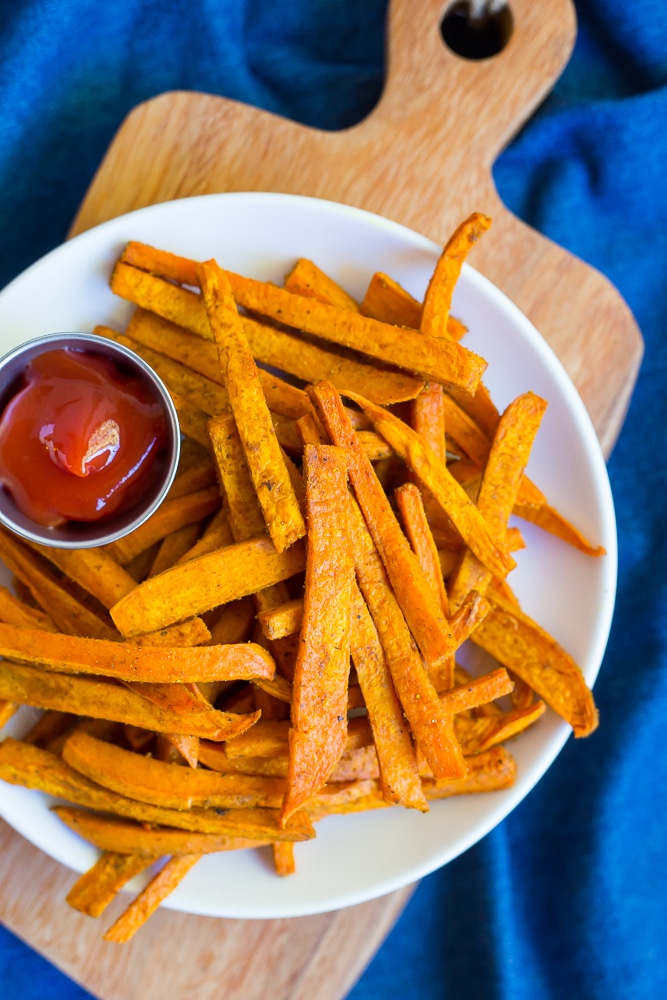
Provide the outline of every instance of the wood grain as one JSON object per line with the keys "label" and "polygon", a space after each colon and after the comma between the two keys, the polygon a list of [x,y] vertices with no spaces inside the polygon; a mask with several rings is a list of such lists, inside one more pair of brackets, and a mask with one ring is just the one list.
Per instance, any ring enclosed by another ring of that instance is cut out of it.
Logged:
{"label": "wood grain", "polygon": [[[494,59],[471,63],[456,57],[443,45],[438,28],[444,0],[393,0],[388,29],[387,80],[378,106],[361,124],[341,132],[320,132],[223,98],[193,93],[167,93],[134,109],[115,136],[72,226],[72,235],[132,209],[167,200],[223,191],[275,191],[315,196],[358,206],[396,220],[442,243],[465,215],[476,209],[494,216],[493,229],[475,251],[474,264],[518,304],[555,349],[583,397],[605,450],[609,452],[620,428],[643,351],[636,324],[616,290],[600,274],[520,222],[500,203],[490,171],[499,152],[550,90],[569,57],[576,30],[571,0],[512,0],[515,29],[507,48]],[[99,924],[68,910],[63,898],[75,877],[0,823],[0,920],[96,996],[108,1000],[203,1000],[222,996],[227,1000],[338,1000],[347,994],[405,905],[413,888],[343,911],[294,920],[252,921],[215,920],[160,910],[131,944],[120,947],[101,942]],[[124,905],[117,900],[112,916]]]}
{"label": "wood grain", "polygon": [[224,920],[193,916],[162,909],[157,912],[134,940],[123,946],[101,940],[102,926],[107,927],[125,909],[128,897],[117,899],[99,921],[84,916],[66,906],[65,897],[77,876],[30,845],[0,820],[0,867],[2,882],[0,921],[100,1000],[264,1000],[335,1000],[345,996],[405,906],[414,886],[347,910],[288,920],[262,921]]}

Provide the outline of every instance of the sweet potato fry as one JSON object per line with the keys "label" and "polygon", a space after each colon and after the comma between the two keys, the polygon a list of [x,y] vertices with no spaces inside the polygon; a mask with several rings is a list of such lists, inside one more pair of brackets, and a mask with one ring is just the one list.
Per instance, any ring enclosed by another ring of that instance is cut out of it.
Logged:
{"label": "sweet potato fry", "polygon": [[257,676],[272,677],[276,667],[270,655],[258,644],[246,643],[228,646],[169,647],[143,646],[43,632],[39,630],[0,624],[0,655],[17,658],[57,672],[84,673],[130,681],[178,683],[217,680],[247,680]]}
{"label": "sweet potato fry", "polygon": [[480,213],[474,213],[457,228],[448,241],[441,255],[430,280],[424,300],[420,328],[423,333],[439,337],[447,337],[447,324],[453,291],[460,274],[463,263],[472,247],[491,225],[491,218]]}
{"label": "sweet potato fry", "polygon": [[209,521],[202,535],[194,545],[178,559],[176,564],[181,563],[224,547],[231,544],[234,540],[226,511],[220,508]]}
{"label": "sweet potato fry", "polygon": [[463,776],[466,772],[465,761],[454,735],[450,714],[443,708],[413,641],[403,615],[392,590],[383,564],[356,503],[350,497],[350,522],[358,583],[378,632],[398,697],[409,722],[414,738],[436,774],[441,777]]}
{"label": "sweet potato fry", "polygon": [[77,583],[99,600],[108,609],[136,585],[134,580],[110,554],[102,548],[64,549],[40,545],[36,543],[28,544],[56,566],[72,580]]}
{"label": "sweet potato fry", "polygon": [[362,314],[382,322],[398,326],[409,327],[418,331],[421,323],[422,305],[395,281],[382,272],[376,272],[371,279],[360,308]]}
{"label": "sweet potato fry", "polygon": [[490,717],[465,718],[461,716],[457,717],[454,724],[456,734],[466,755],[477,753],[488,749],[516,735],[531,725],[544,714],[546,707],[544,702],[538,701],[528,707],[507,712],[502,712],[498,716]]}
{"label": "sweet potato fry", "polygon": [[419,376],[473,393],[486,366],[483,360],[453,341],[436,339],[405,328],[394,327],[358,314],[295,295],[269,284],[227,272],[236,303],[247,309],[366,355],[414,373]]}
{"label": "sweet potato fry", "polygon": [[[193,522],[177,529],[171,534],[166,536],[162,541],[147,576],[155,576],[176,564],[182,557],[187,555],[199,538],[201,531],[201,522]],[[122,594],[111,603],[113,604],[120,598]]]}
{"label": "sweet potato fry", "polygon": [[228,546],[180,564],[141,584],[111,609],[112,618],[122,633],[127,637],[158,629],[256,592],[295,575],[305,569],[305,548],[298,542],[282,553],[277,552],[270,539],[261,537],[249,541]]}
{"label": "sweet potato fry", "polygon": [[[289,722],[272,720],[268,721],[261,719],[251,730],[227,741],[221,750],[230,759],[238,757],[287,758],[288,746]],[[373,741],[372,732],[367,718],[352,718],[348,722],[344,752],[348,752],[371,745]],[[214,747],[208,747],[212,752]]]}
{"label": "sweet potato fry", "polygon": [[[80,877],[69,891],[66,900],[73,908],[87,915],[95,918],[100,916],[127,882],[153,864],[158,858],[142,854],[123,854],[112,851],[106,851],[91,869]],[[74,822],[70,822],[69,826],[81,835]],[[83,817],[91,814],[79,812]]]}
{"label": "sweet potato fry", "polygon": [[206,449],[209,445],[208,436],[206,428],[209,419],[209,415],[199,408],[192,405],[181,396],[170,390],[171,398],[177,412],[181,432],[190,443],[194,443]]}
{"label": "sweet potato fry", "polygon": [[342,287],[311,261],[305,258],[299,258],[285,278],[284,287],[292,293],[315,299],[321,302],[354,312],[359,312],[359,307],[357,303]]}
{"label": "sweet potato fry", "polygon": [[269,533],[278,551],[283,551],[305,534],[305,525],[275,433],[255,364],[234,303],[226,275],[213,260],[200,266],[199,271],[207,316],[217,345],[226,387],[253,483]]}
{"label": "sweet potato fry", "polygon": [[454,652],[455,646],[447,621],[430,589],[416,557],[402,532],[383,489],[354,432],[346,418],[340,397],[334,387],[324,381],[307,389],[317,409],[319,416],[334,444],[347,449],[350,480],[390,579],[402,611],[422,653],[429,664],[436,664]]}
{"label": "sweet potato fry", "polygon": [[43,558],[3,529],[0,529],[0,557],[7,566],[26,586],[40,607],[45,611],[61,631],[74,635],[86,635],[104,639],[117,638],[117,633],[108,617],[94,610],[75,595],[69,582],[56,576]]}
{"label": "sweet potato fry", "polygon": [[295,874],[296,870],[293,844],[286,842],[278,843],[276,842],[272,844],[273,855],[276,874],[283,877]]}
{"label": "sweet potato fry", "polygon": [[594,731],[598,723],[598,716],[593,697],[578,666],[570,655],[546,631],[542,629],[514,603],[507,600],[494,586],[488,586],[487,595],[493,610],[471,636],[474,642],[493,656],[506,667],[525,680],[546,703],[572,726],[575,737],[587,736]]}
{"label": "sweet potato fry", "polygon": [[241,837],[254,840],[308,840],[314,836],[312,825],[303,810],[293,815],[284,829],[278,824],[278,811],[258,808],[219,811],[194,807],[189,810],[174,810],[135,801],[98,786],[72,768],[56,755],[8,737],[0,745],[0,777],[10,783],[30,788],[35,788],[79,806],[136,820],[140,823],[232,837]]}
{"label": "sweet potato fry", "polygon": [[499,746],[467,758],[468,772],[464,779],[452,780],[423,780],[425,797],[429,800],[434,800],[462,794],[475,794],[502,790],[513,785],[516,778],[516,763],[506,748]]}
{"label": "sweet potato fry", "polygon": [[20,706],[16,703],[11,702],[3,699],[4,700],[0,700],[0,731],[18,710]]}
{"label": "sweet potato fry", "polygon": [[190,768],[194,769],[198,768],[200,738],[196,736],[169,733],[167,734],[156,734],[154,752],[157,759],[162,760],[167,759],[175,763],[187,763]]}
{"label": "sweet potato fry", "polygon": [[228,392],[221,380],[213,380],[192,370],[183,364],[167,356],[107,327],[97,327],[94,333],[108,338],[134,351],[147,361],[164,382],[170,393],[180,396],[190,405],[200,408],[210,415],[216,415],[220,413],[230,412],[230,404]]}
{"label": "sweet potato fry", "polygon": [[243,325],[253,356],[262,363],[282,370],[309,382],[327,378],[340,389],[349,388],[367,392],[369,397],[385,405],[416,397],[423,386],[423,380],[403,372],[383,370],[366,361],[347,357],[297,336],[250,319],[244,319]]}
{"label": "sweet potato fry", "polygon": [[225,744],[224,752],[229,757],[241,756],[256,757],[274,757],[288,752],[288,737],[290,726],[289,721],[267,720],[263,720],[254,727],[253,735],[248,739],[241,740],[233,739]]}
{"label": "sweet potato fry", "polygon": [[154,275],[161,276],[191,287],[199,287],[199,276],[197,272],[195,261],[158,249],[137,241],[129,241],[119,260]]}
{"label": "sweet potato fry", "polygon": [[259,613],[257,617],[262,629],[263,634],[269,639],[275,639],[290,635],[300,630],[303,619],[303,598],[297,598],[287,603]]}
{"label": "sweet potato fry", "polygon": [[[433,594],[435,594],[444,616],[449,617],[449,602],[440,565],[437,548],[427,518],[420,492],[414,484],[406,484],[395,491],[396,500],[407,536]],[[454,682],[455,654],[453,653],[431,671],[431,679],[438,690],[450,687]]]}
{"label": "sweet potato fry", "polygon": [[407,536],[431,588],[436,595],[444,615],[449,614],[449,604],[440,568],[437,550],[424,509],[420,492],[414,484],[405,484],[395,491],[396,501],[402,516]]}
{"label": "sweet potato fry", "polygon": [[469,679],[463,683],[445,691],[440,697],[441,703],[451,715],[460,713],[495,700],[511,692],[514,684],[504,668],[498,668],[489,673],[473,679]]}
{"label": "sweet potato fry", "polygon": [[104,934],[105,940],[123,943],[129,941],[162,902],[178,885],[200,857],[199,853],[172,857],[139,895],[135,899],[126,910]]}
{"label": "sweet potato fry", "polygon": [[211,706],[203,696],[199,695],[197,685],[130,682],[124,682],[127,688],[161,708],[186,715],[205,711]]}
{"label": "sweet potato fry", "polygon": [[[288,742],[286,737],[276,756],[269,757],[229,756],[225,753],[225,744],[200,741],[200,761],[208,767],[223,774],[236,774],[259,775],[286,778],[288,770]],[[331,783],[376,778],[380,775],[375,747],[371,744],[344,751],[327,780]]]}
{"label": "sweet potato fry", "polygon": [[222,645],[238,643],[247,641],[252,633],[255,616],[255,602],[253,597],[248,596],[225,605],[211,628],[211,642]]}
{"label": "sweet potato fry", "polygon": [[246,460],[241,439],[233,416],[210,419],[207,427],[221,485],[226,499],[228,516],[235,541],[243,541],[266,534],[266,525]]}
{"label": "sweet potato fry", "polygon": [[5,587],[0,586],[0,621],[14,625],[39,628],[46,631],[58,631],[57,627],[46,613],[37,608],[33,608],[8,591]]}
{"label": "sweet potato fry", "polygon": [[197,735],[214,740],[223,740],[244,731],[257,720],[259,714],[237,715],[212,709],[188,715],[161,708],[122,686],[88,678],[51,673],[3,659],[0,663],[0,698],[29,705],[135,725],[151,731],[172,732]]}
{"label": "sweet potato fry", "polygon": [[65,806],[56,806],[53,810],[66,825],[85,840],[104,851],[111,851],[125,857],[143,858],[149,865],[155,858],[171,855],[216,853],[259,846],[266,842],[237,837],[155,827],[149,829],[132,821],[104,816]]}
{"label": "sweet potato fry", "polygon": [[347,688],[350,658],[350,635],[354,566],[348,527],[347,463],[343,452],[329,446],[306,445],[304,459],[308,529],[304,613],[299,653],[295,667],[291,717],[292,725],[289,735],[290,757],[287,791],[281,813],[283,822],[322,785],[344,750],[347,724]]}
{"label": "sweet potato fry", "polygon": [[216,511],[220,504],[220,495],[217,485],[195,493],[169,500],[165,500],[150,518],[129,534],[103,548],[122,565],[129,563],[133,558],[156,542],[161,540],[184,525],[198,521]]}
{"label": "sweet potato fry", "polygon": [[[547,404],[543,399],[529,392],[520,396],[508,405],[498,424],[484,472],[477,500],[477,507],[484,517],[492,536],[504,544],[507,526],[528,459]],[[483,566],[474,553],[467,549],[449,582],[450,598],[454,609],[458,608],[467,594],[473,589],[483,593],[492,576],[489,570]]]}
{"label": "sweet potato fry", "polygon": [[546,503],[538,507],[534,507],[528,504],[516,504],[513,512],[529,522],[533,523],[588,555],[596,557],[606,554],[604,547],[591,542],[572,524],[555,509]]}
{"label": "sweet potato fry", "polygon": [[179,464],[179,470],[167,495],[169,499],[195,492],[215,484],[216,480],[215,468],[208,454],[201,449],[199,460],[181,470]]}
{"label": "sweet potato fry", "polygon": [[194,646],[206,643],[211,643],[212,636],[206,625],[201,618],[193,618],[181,624],[174,625],[156,632],[144,634],[128,641],[141,646],[145,645],[170,647],[183,646]]}
{"label": "sweet potato fry", "polygon": [[141,755],[76,731],[68,739],[63,748],[62,756],[64,761],[94,782],[123,796],[156,805],[180,810],[189,809],[194,805],[215,808],[241,808],[256,807],[279,808],[285,793],[285,781],[281,778],[232,774],[221,774],[199,768],[195,770]]}
{"label": "sweet potato fry", "polygon": [[[359,589],[355,584],[351,640],[351,654],[367,708],[380,770],[383,793],[386,800],[426,811],[428,807],[421,788],[415,753],[376,628]],[[329,779],[334,780],[333,772]]]}
{"label": "sweet potato fry", "polygon": [[443,462],[447,462],[446,445],[446,433],[445,404],[442,386],[434,383],[428,383],[412,403],[412,413],[411,424],[415,432],[419,434],[440,458]]}
{"label": "sweet potato fry", "polygon": [[442,403],[447,434],[481,471],[486,464],[492,440],[499,419],[498,415],[491,435],[487,434],[471,416],[449,395],[444,393]]}
{"label": "sweet potato fry", "polygon": [[448,516],[467,545],[484,565],[502,579],[515,564],[509,553],[494,540],[483,517],[464,491],[452,477],[447,467],[413,430],[392,414],[358,396],[352,396],[373,421],[378,432],[386,438],[440,505],[444,513]]}

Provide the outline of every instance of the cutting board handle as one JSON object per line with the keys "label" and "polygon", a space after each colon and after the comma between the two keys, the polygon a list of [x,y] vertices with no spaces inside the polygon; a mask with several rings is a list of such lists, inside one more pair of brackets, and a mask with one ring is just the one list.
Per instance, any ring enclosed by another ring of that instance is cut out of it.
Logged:
{"label": "cutting board handle", "polygon": [[392,132],[409,130],[412,139],[426,155],[442,157],[441,141],[456,145],[476,157],[476,166],[481,162],[490,166],[502,148],[552,87],[568,60],[576,35],[575,13],[571,0],[549,0],[548,4],[525,0],[512,0],[510,7],[512,30],[506,45],[497,55],[481,60],[465,59],[451,51],[443,40],[441,26],[443,16],[452,5],[443,5],[442,0],[392,0],[388,27],[388,61],[386,81],[380,103],[361,128],[386,129]]}

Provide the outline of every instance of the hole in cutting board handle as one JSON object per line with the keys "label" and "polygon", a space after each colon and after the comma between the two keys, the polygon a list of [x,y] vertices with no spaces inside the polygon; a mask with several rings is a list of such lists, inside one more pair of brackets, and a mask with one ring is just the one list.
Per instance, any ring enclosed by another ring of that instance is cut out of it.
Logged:
{"label": "hole in cutting board handle", "polygon": [[448,48],[457,55],[465,59],[478,61],[493,57],[503,50],[511,37],[513,26],[513,17],[509,6],[501,0],[460,0],[449,7],[445,13],[440,25],[441,35]]}

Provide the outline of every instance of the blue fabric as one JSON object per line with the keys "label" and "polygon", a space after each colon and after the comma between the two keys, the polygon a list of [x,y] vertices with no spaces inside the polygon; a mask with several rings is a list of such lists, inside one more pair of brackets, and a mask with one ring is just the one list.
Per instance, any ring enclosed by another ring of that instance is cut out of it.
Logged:
{"label": "blue fabric", "polygon": [[[578,0],[580,31],[573,58],[553,93],[495,166],[496,182],[506,203],[522,218],[602,270],[618,286],[637,318],[646,341],[646,357],[627,421],[609,465],[620,527],[619,593],[611,641],[596,688],[602,727],[588,742],[570,742],[542,782],[502,825],[462,857],[423,881],[393,932],[351,994],[352,1000],[400,997],[424,1000],[655,1000],[667,996],[667,855],[664,832],[667,809],[667,754],[663,732],[667,708],[667,628],[664,511],[667,337],[667,134],[667,6],[645,0]],[[17,0],[0,5],[0,285],[61,241],[98,163],[125,113],[139,101],[170,88],[191,88],[231,96],[325,129],[341,128],[362,118],[376,102],[382,85],[385,2],[341,0],[121,0],[103,7],[94,0]],[[54,1000],[81,1000],[86,994],[4,930],[0,934],[0,996],[25,1000],[48,994]]]}

